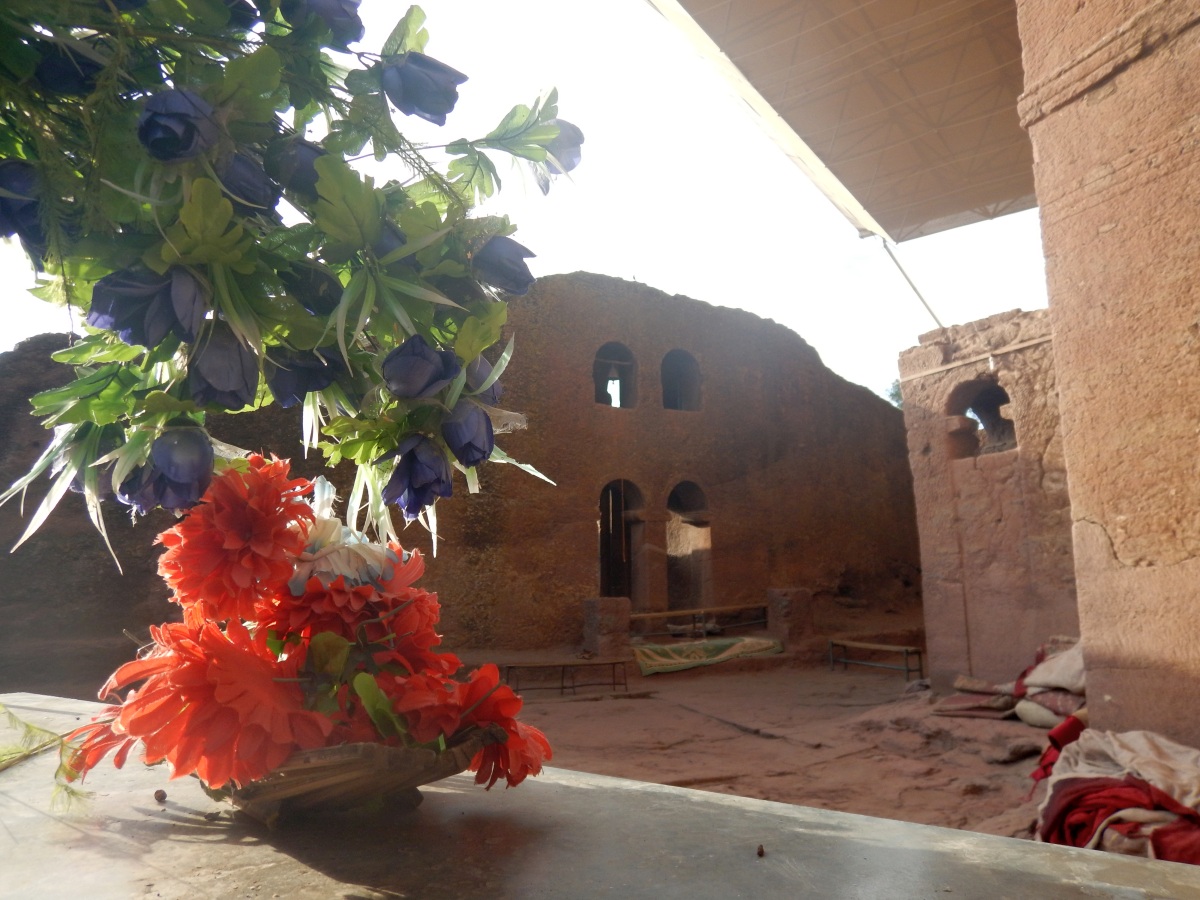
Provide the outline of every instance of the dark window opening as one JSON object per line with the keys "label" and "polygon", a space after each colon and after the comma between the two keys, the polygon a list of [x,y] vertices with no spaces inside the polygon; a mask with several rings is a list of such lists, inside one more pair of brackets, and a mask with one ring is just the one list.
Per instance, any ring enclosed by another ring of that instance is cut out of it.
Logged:
{"label": "dark window opening", "polygon": [[962,458],[1014,449],[1018,445],[1015,422],[1005,415],[1005,408],[1010,402],[1009,394],[999,384],[987,379],[979,379],[959,385],[952,393],[946,410],[952,421],[949,430],[951,458]]}
{"label": "dark window opening", "polygon": [[634,608],[640,609],[636,580],[636,560],[642,532],[641,511],[643,504],[641,492],[630,481],[612,481],[603,489],[600,499],[599,535],[600,589],[601,596],[616,597],[629,597]]}
{"label": "dark window opening", "polygon": [[593,367],[594,397],[596,403],[619,408],[633,408],[636,403],[636,366],[632,352],[620,343],[612,342],[601,347],[595,358]]}
{"label": "dark window opening", "polygon": [[697,361],[686,351],[675,349],[665,354],[661,366],[661,376],[664,408],[679,410],[700,410],[700,371]]}

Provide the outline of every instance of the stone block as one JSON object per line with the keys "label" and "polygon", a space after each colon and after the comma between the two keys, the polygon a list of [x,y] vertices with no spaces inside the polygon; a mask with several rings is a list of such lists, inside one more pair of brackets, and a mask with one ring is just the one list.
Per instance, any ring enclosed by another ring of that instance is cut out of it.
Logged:
{"label": "stone block", "polygon": [[630,626],[631,604],[628,597],[594,597],[583,600],[584,620],[584,638],[583,649],[600,657],[622,658],[630,655]]}
{"label": "stone block", "polygon": [[780,641],[786,649],[793,649],[801,642],[813,636],[815,631],[813,594],[810,589],[794,587],[770,589],[767,592],[768,608],[768,630],[772,638]]}

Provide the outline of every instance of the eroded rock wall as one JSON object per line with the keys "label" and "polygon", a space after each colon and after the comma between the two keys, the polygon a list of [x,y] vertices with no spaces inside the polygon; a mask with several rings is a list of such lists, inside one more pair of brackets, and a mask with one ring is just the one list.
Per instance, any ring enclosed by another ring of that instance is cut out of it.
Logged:
{"label": "eroded rock wall", "polygon": [[1200,722],[1194,714],[1200,674],[1196,612],[1200,602],[1200,481],[1197,475],[1200,332],[1200,146],[1196,111],[1200,106],[1200,10],[1195,4],[1149,0],[1060,4],[1018,0],[1026,89],[1019,108],[1035,149],[1035,179],[1040,206],[1063,421],[1065,458],[1070,475],[1079,604],[1092,725],[1108,730],[1148,729],[1200,746]]}
{"label": "eroded rock wall", "polygon": [[959,673],[1000,682],[1013,680],[1032,660],[1035,649],[1053,634],[1078,634],[1067,486],[1048,313],[1013,311],[921,336],[920,345],[901,354],[901,382],[920,537],[926,630],[931,674],[937,687],[946,688]]}
{"label": "eroded rock wall", "polygon": [[[669,566],[672,491],[690,481],[703,495],[704,508],[683,517],[708,528],[708,576],[694,576],[696,595],[715,605],[765,602],[768,588],[804,586],[825,602],[855,603],[878,609],[916,603],[919,581],[912,495],[900,412],[865,389],[848,383],[824,367],[815,351],[791,330],[757,317],[604,276],[577,274],[542,278],[529,296],[511,301],[509,328],[517,343],[513,373],[504,375],[504,406],[527,414],[529,429],[498,438],[505,451],[555,480],[554,487],[507,466],[484,465],[485,493],[438,506],[443,551],[429,564],[430,582],[443,597],[445,631],[450,644],[529,648],[582,640],[582,601],[600,593],[600,499],[606,485],[623,480],[636,489],[641,501],[629,512],[634,612],[679,608],[678,566]],[[597,402],[595,358],[612,341],[628,349],[635,364],[636,402],[626,409]],[[663,360],[672,350],[685,350],[699,366],[699,409],[664,409]]]}

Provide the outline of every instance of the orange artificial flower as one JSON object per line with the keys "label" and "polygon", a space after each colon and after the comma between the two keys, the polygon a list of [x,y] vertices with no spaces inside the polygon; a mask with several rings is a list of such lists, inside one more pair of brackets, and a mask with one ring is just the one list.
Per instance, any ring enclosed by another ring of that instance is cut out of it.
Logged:
{"label": "orange artificial flower", "polygon": [[493,744],[484,748],[475,755],[469,768],[476,772],[475,784],[484,784],[488,790],[503,777],[509,787],[518,786],[527,776],[539,774],[544,761],[552,758],[552,749],[544,734],[534,726],[512,720],[505,726],[506,740],[502,743]]}
{"label": "orange artificial flower", "polygon": [[429,743],[443,736],[449,737],[459,728],[462,712],[462,685],[434,674],[419,673],[404,677],[398,677],[389,685],[386,679],[379,679],[381,688],[392,698],[394,711],[405,714],[411,736],[419,743]]}
{"label": "orange artificial flower", "polygon": [[333,632],[351,641],[355,640],[359,624],[367,619],[379,617],[381,611],[377,606],[377,591],[372,584],[348,585],[345,576],[339,575],[326,585],[319,576],[313,575],[306,581],[304,593],[294,596],[286,590],[275,596],[270,604],[259,609],[259,620],[263,626],[275,631],[281,636],[288,633],[308,637],[326,631]]}
{"label": "orange artificial flower", "polygon": [[[387,610],[378,624],[372,623],[367,632],[368,639],[378,643],[386,643],[392,652],[389,661],[397,662],[411,673],[423,671],[451,675],[461,667],[461,661],[453,653],[435,651],[443,638],[436,630],[440,617],[440,605],[437,594],[413,586],[424,572],[424,561],[419,551],[411,551],[406,560],[403,548],[393,542],[390,548],[402,562],[395,565],[390,578],[381,579],[378,590]],[[383,665],[384,659],[377,656],[377,662]]]}
{"label": "orange artificial flower", "polygon": [[117,751],[113,759],[115,768],[122,768],[130,752],[137,743],[136,739],[124,734],[113,733],[112,724],[120,710],[120,706],[109,706],[96,719],[66,735],[63,746],[63,773],[68,781],[81,778],[113,750]]}
{"label": "orange artificial flower", "polygon": [[215,478],[197,506],[192,508],[179,524],[159,536],[158,541],[168,547],[159,560],[159,573],[174,591],[174,600],[186,608],[196,605],[203,616],[218,621],[255,618],[255,605],[285,589],[297,555],[304,549],[307,528],[315,515],[303,496],[312,486],[305,479],[291,479],[288,462],[251,455],[247,471],[232,469]]}
{"label": "orange artificial flower", "polygon": [[326,717],[303,707],[303,693],[296,679],[300,659],[279,660],[239,622],[231,621],[223,632],[214,622],[190,622],[150,628],[155,647],[147,656],[121,666],[106,683],[100,696],[109,696],[142,680],[144,685],[129,693],[111,720],[79,729],[70,737],[84,740],[67,762],[82,776],[112,748],[119,748],[119,763],[128,752],[127,742],[138,738],[144,743],[146,764],[168,760],[175,778],[194,773],[212,788],[245,784],[265,776],[287,760],[295,750],[325,746],[334,724]]}
{"label": "orange artificial flower", "polygon": [[483,748],[475,755],[469,768],[477,773],[475,781],[489,789],[503,777],[509,787],[519,785],[527,776],[539,774],[544,761],[552,758],[552,749],[546,737],[539,729],[515,720],[523,702],[508,685],[500,684],[498,667],[490,663],[471,673],[470,679],[463,687],[463,723],[482,725],[493,723],[500,726],[506,733],[506,741]]}

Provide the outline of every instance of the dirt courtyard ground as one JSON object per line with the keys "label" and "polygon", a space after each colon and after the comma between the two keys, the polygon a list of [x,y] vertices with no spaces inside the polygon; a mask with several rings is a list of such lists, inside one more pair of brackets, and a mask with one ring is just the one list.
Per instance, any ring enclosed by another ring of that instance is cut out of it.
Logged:
{"label": "dirt courtyard ground", "polygon": [[639,780],[1013,837],[1028,837],[1037,811],[1029,775],[1046,740],[1045,732],[1018,722],[934,716],[934,698],[929,691],[906,694],[903,676],[861,668],[831,672],[827,668],[778,665],[756,671],[723,671],[721,665],[684,672],[640,677],[631,662],[628,696],[606,688],[581,688],[576,696],[560,696],[557,689],[522,690],[527,703],[521,718],[545,730],[554,747],[553,766]]}

